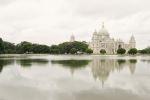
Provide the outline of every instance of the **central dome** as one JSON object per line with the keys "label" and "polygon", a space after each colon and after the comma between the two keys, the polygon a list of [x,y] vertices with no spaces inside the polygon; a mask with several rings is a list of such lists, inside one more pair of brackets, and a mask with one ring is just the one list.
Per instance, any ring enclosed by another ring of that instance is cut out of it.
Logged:
{"label": "central dome", "polygon": [[106,30],[103,22],[102,27],[99,32],[99,34],[104,35],[109,35],[108,30],[107,32],[107,28]]}

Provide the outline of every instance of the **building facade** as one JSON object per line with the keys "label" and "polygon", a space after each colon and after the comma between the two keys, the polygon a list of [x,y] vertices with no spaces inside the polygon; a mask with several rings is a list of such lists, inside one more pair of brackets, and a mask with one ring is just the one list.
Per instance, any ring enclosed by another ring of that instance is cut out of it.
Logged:
{"label": "building facade", "polygon": [[89,44],[89,48],[93,50],[93,54],[100,54],[100,50],[104,49],[106,52],[106,54],[116,54],[118,49],[119,48],[123,48],[127,50],[125,51],[127,51],[132,48],[135,48],[136,46],[136,42],[134,36],[132,35],[129,41],[129,43],[125,43],[120,39],[115,40],[114,38],[111,38],[109,33],[106,29],[104,25],[104,24],[103,22],[102,27],[99,32],[96,31],[93,33],[92,40]]}

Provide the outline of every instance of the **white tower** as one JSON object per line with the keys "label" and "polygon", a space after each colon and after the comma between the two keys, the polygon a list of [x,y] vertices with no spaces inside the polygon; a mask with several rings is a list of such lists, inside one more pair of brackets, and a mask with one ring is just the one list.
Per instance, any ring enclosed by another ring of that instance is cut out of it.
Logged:
{"label": "white tower", "polygon": [[129,42],[131,48],[136,48],[136,41],[134,36],[132,35]]}
{"label": "white tower", "polygon": [[70,38],[70,42],[74,42],[75,40],[75,36],[72,34]]}

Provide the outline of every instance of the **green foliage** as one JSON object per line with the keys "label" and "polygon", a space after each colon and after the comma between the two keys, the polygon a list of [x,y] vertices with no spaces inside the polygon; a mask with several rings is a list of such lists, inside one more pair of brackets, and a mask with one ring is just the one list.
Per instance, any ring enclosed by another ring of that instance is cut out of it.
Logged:
{"label": "green foliage", "polygon": [[15,54],[16,52],[16,47],[14,43],[6,42],[5,41],[3,42],[4,46],[4,53],[7,54]]}
{"label": "green foliage", "polygon": [[124,48],[120,48],[117,50],[117,54],[121,54],[121,55],[126,53],[126,50]]}
{"label": "green foliage", "polygon": [[76,54],[77,53],[77,49],[76,48],[72,48],[70,51],[71,54]]}
{"label": "green foliage", "polygon": [[86,50],[88,47],[88,45],[87,44],[83,42],[76,41],[74,42],[65,42],[58,45],[60,53],[63,54],[68,54],[73,52],[71,52],[72,50],[71,51],[72,48],[76,49],[76,52],[86,52]]}
{"label": "green foliage", "polygon": [[100,52],[102,54],[106,54],[106,50],[105,49],[101,49]]}
{"label": "green foliage", "polygon": [[93,52],[90,50],[88,50],[88,44],[87,46],[86,42],[81,42],[77,41],[73,42],[65,42],[58,45],[54,45],[50,46],[50,47],[46,45],[36,44],[31,43],[26,41],[24,41],[16,45],[12,43],[8,42],[3,42],[3,41],[0,37],[0,54],[4,53],[7,54],[15,54],[13,53],[22,54],[26,54],[30,53],[39,54],[49,54],[47,53],[54,54],[75,54],[79,52],[81,53],[85,53],[88,52],[89,54]]}
{"label": "green foliage", "polygon": [[86,48],[86,53],[88,54],[92,54],[93,52],[93,50],[88,48],[87,50]]}
{"label": "green foliage", "polygon": [[2,38],[0,38],[0,54],[4,53],[4,44]]}
{"label": "green foliage", "polygon": [[17,53],[19,53],[24,54],[22,53],[27,53],[31,52],[31,49],[32,43],[24,41],[24,42],[19,43],[21,44],[17,44],[16,49]]}
{"label": "green foliage", "polygon": [[50,54],[59,54],[60,52],[59,47],[56,45],[52,45],[50,48]]}
{"label": "green foliage", "polygon": [[135,48],[131,48],[128,52],[128,54],[134,55],[137,54],[137,49]]}
{"label": "green foliage", "polygon": [[29,42],[23,41],[25,42],[21,42],[20,44],[17,44],[16,49],[17,53],[22,53],[20,54],[27,53],[31,53],[40,54],[49,53],[49,46],[45,45],[35,44],[33,44]]}
{"label": "green foliage", "polygon": [[150,54],[150,47],[147,47],[147,48],[140,50],[139,49],[139,53],[144,54]]}
{"label": "green foliage", "polygon": [[31,47],[30,52],[37,54],[42,54],[49,53],[49,46],[36,44],[33,44]]}

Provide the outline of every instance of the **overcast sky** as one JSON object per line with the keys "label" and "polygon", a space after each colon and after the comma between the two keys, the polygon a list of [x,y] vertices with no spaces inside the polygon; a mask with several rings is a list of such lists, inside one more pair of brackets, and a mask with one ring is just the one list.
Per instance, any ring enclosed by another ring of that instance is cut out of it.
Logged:
{"label": "overcast sky", "polygon": [[77,40],[81,40],[90,41],[93,33],[95,29],[100,30],[102,22],[104,21],[106,27],[110,34],[110,36],[116,39],[119,38],[123,39],[126,42],[128,42],[131,35],[133,34],[136,39],[138,48],[143,48],[149,45],[150,43],[150,0],[0,0],[0,37],[7,41],[18,43],[21,41],[28,41],[38,43],[51,45],[52,44],[57,44],[61,42],[68,41],[70,38],[70,34],[74,34]]}

